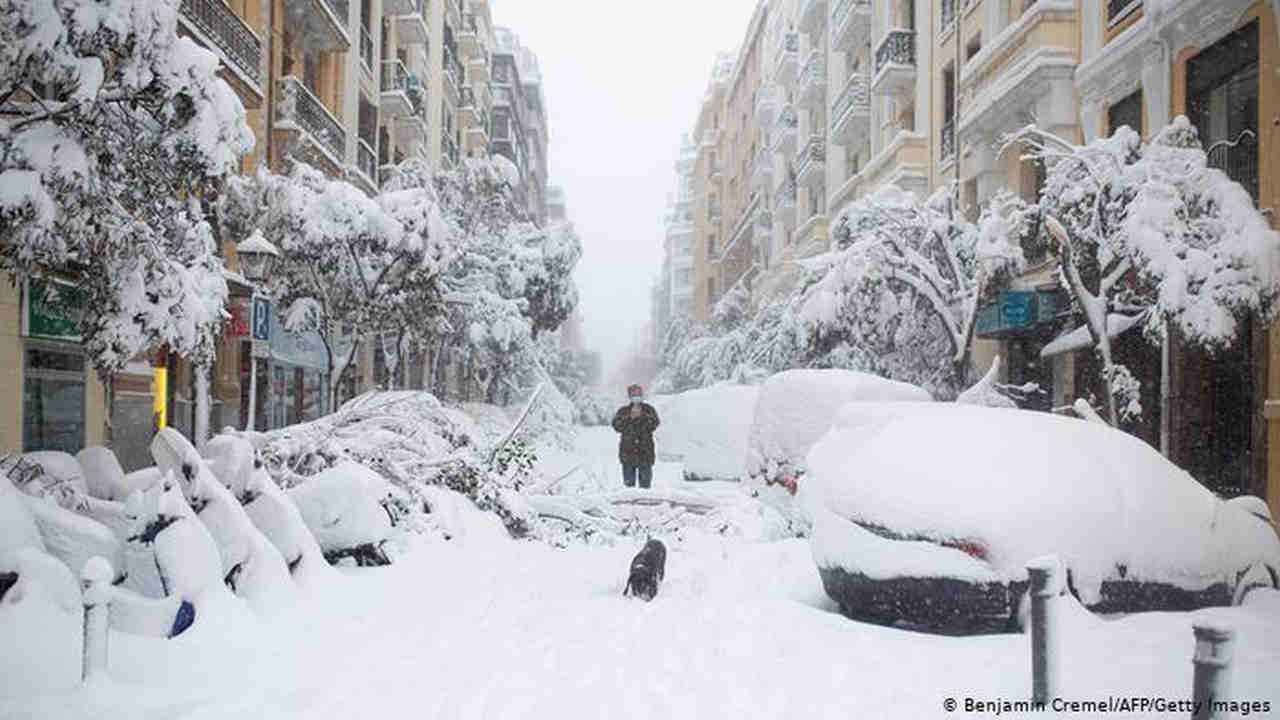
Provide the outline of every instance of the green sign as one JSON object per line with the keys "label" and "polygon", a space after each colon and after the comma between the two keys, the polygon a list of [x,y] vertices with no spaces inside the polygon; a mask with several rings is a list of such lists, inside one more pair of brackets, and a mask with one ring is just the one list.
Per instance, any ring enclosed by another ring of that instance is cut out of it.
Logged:
{"label": "green sign", "polygon": [[1034,322],[1035,314],[1033,308],[1035,293],[1031,292],[1006,292],[1001,295],[1000,304],[1001,325],[1006,329],[1013,330],[1024,329],[1031,326]]}
{"label": "green sign", "polygon": [[26,311],[23,317],[25,336],[76,342],[81,340],[81,323],[85,310],[85,294],[72,284],[43,278],[30,278],[27,283],[25,296]]}

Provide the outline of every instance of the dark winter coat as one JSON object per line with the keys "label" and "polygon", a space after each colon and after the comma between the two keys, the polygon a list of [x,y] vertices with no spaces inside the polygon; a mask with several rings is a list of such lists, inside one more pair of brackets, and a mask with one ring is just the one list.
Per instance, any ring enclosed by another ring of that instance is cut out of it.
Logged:
{"label": "dark winter coat", "polygon": [[631,405],[625,405],[616,412],[612,424],[613,428],[621,434],[619,450],[619,458],[623,464],[642,466],[652,466],[655,461],[655,453],[653,433],[659,426],[658,414],[652,406],[646,403],[640,403],[642,417],[634,419],[630,417]]}

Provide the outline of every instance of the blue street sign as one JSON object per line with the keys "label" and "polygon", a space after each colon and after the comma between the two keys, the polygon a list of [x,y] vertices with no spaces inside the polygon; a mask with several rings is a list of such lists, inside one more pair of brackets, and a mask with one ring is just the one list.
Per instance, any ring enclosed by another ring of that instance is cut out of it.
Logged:
{"label": "blue street sign", "polygon": [[253,298],[252,327],[252,339],[256,341],[270,341],[270,324],[271,304],[268,298],[256,296]]}

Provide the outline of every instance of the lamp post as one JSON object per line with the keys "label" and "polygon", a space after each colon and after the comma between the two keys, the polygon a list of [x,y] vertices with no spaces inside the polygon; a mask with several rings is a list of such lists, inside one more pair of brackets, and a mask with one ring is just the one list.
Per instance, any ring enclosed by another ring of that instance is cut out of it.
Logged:
{"label": "lamp post", "polygon": [[[239,243],[236,248],[242,274],[255,286],[255,294],[261,289],[266,280],[271,274],[280,256],[279,250],[263,236],[261,230],[255,230],[247,239]],[[250,377],[249,400],[246,431],[250,431],[256,428],[255,420],[257,383],[257,357],[254,351],[256,323],[256,303],[251,300],[250,313]]]}

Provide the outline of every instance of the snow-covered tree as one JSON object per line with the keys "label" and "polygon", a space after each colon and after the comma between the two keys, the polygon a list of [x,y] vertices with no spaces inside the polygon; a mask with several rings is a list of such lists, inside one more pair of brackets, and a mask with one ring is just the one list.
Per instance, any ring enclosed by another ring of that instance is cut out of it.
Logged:
{"label": "snow-covered tree", "polygon": [[392,191],[410,188],[430,188],[437,200],[443,224],[452,241],[443,259],[444,267],[440,281],[443,298],[453,307],[448,327],[426,339],[439,350],[448,347],[465,359],[466,375],[487,384],[489,402],[496,402],[500,392],[508,396],[518,383],[546,377],[536,338],[540,332],[555,330],[568,318],[577,303],[577,290],[570,276],[582,254],[581,241],[568,223],[538,229],[529,219],[511,192],[517,176],[507,159],[497,156],[487,160],[469,159],[454,170],[435,172],[419,159],[403,163],[387,188]]}
{"label": "snow-covered tree", "polygon": [[989,282],[1018,269],[1024,263],[1021,248],[1005,242],[995,230],[1010,223],[1011,201],[1003,196],[985,212],[979,225],[973,224],[954,208],[949,190],[944,187],[923,202],[899,188],[888,185],[855,202],[840,214],[834,226],[838,248],[823,260],[827,267],[821,278],[808,289],[800,305],[801,318],[811,330],[812,353],[832,364],[850,366],[921,385],[941,396],[953,395],[963,387],[968,378],[970,341],[978,303]]}
{"label": "snow-covered tree", "polygon": [[1242,316],[1252,312],[1269,321],[1280,287],[1280,234],[1272,230],[1245,190],[1219,170],[1209,166],[1195,129],[1185,117],[1178,117],[1146,144],[1129,127],[1121,127],[1111,136],[1080,147],[1030,126],[1011,137],[1011,141],[1030,144],[1029,156],[1045,161],[1050,170],[1039,202],[1045,228],[1057,248],[1062,283],[1073,295],[1102,361],[1111,424],[1136,411],[1139,380],[1112,359],[1109,325],[1117,318],[1138,318],[1149,341],[1166,346],[1171,327],[1188,342],[1211,349],[1230,345],[1236,340]]}
{"label": "snow-covered tree", "polygon": [[448,242],[448,230],[440,220],[434,197],[428,188],[411,188],[384,193],[372,199],[348,182],[331,179],[303,163],[296,163],[288,176],[261,171],[254,181],[237,182],[222,206],[229,232],[261,232],[278,246],[282,256],[269,286],[282,308],[285,330],[292,332],[316,332],[325,346],[328,362],[330,407],[336,407],[340,380],[355,358],[361,338],[399,337],[406,326],[420,327],[439,319],[443,312],[438,285],[439,268]]}
{"label": "snow-covered tree", "polygon": [[0,10],[0,269],[20,278],[54,274],[72,280],[84,294],[86,313],[81,325],[86,348],[100,374],[109,377],[139,352],[163,344],[206,368],[213,358],[213,336],[223,320],[227,292],[213,236],[200,201],[216,192],[216,184],[254,144],[242,106],[232,90],[216,75],[217,56],[176,35],[178,0],[155,0],[143,3],[107,3],[84,0],[14,0]]}

